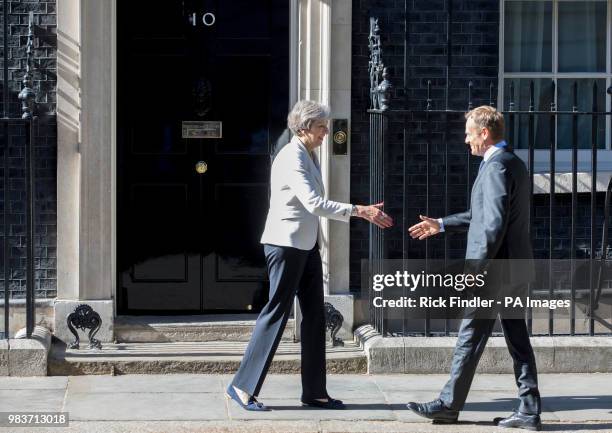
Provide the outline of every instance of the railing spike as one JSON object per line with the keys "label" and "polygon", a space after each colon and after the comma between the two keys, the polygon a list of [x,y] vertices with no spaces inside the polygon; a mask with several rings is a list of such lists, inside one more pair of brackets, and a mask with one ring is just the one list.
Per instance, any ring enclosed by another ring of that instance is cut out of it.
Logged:
{"label": "railing spike", "polygon": [[468,86],[468,111],[472,110],[473,109],[472,94],[473,82],[471,81],[469,81]]}

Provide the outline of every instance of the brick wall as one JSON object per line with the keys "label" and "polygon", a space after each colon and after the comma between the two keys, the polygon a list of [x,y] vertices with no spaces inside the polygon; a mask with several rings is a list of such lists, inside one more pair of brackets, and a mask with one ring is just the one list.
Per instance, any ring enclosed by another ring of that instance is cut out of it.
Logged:
{"label": "brick wall", "polygon": [[[353,41],[351,187],[351,201],[357,203],[368,202],[368,119],[367,110],[369,86],[368,70],[368,38],[370,16],[378,17],[381,30],[384,64],[389,67],[394,88],[392,108],[422,110],[426,107],[427,82],[431,81],[431,97],[434,110],[446,108],[447,40],[447,2],[443,0],[413,0],[409,1],[353,0]],[[426,212],[429,198],[429,215],[443,216],[446,206],[444,202],[446,169],[444,157],[445,143],[448,142],[449,168],[448,177],[449,213],[466,209],[469,185],[467,173],[469,163],[472,180],[476,174],[479,160],[469,157],[463,138],[464,119],[456,115],[450,118],[450,129],[445,132],[443,116],[431,115],[431,131],[428,131],[425,115],[390,113],[386,152],[387,162],[385,208],[395,217],[397,226],[386,232],[389,258],[401,258],[404,244],[407,258],[422,258],[425,254],[425,243],[409,239],[404,235],[406,228],[418,220],[418,215]],[[497,93],[499,6],[498,1],[453,0],[452,44],[448,109],[467,110],[469,80],[473,82],[472,99],[474,106],[489,103],[490,83],[494,84],[493,95]],[[351,224],[351,289],[358,290],[360,283],[360,260],[368,257],[368,229],[365,223],[358,221]],[[464,237],[454,237],[449,239],[450,257],[462,256],[464,249]],[[445,249],[443,237],[429,242],[429,257],[440,257]],[[430,141],[430,190],[426,192],[427,178],[427,145]],[[402,208],[406,207],[406,222],[402,221]],[[404,75],[404,51],[407,69]],[[407,181],[404,191],[404,169]],[[405,35],[405,20],[408,31]]]}
{"label": "brick wall", "polygon": [[[28,28],[28,15],[31,10],[34,14],[34,56],[33,81],[37,104],[36,109],[37,121],[34,129],[36,162],[35,167],[35,259],[36,295],[39,299],[56,297],[56,156],[57,152],[56,119],[56,50],[56,4],[55,0],[35,1],[10,1],[8,25],[9,48],[8,57],[10,93],[9,98],[10,117],[21,117],[21,106],[17,96],[20,90],[26,63],[26,48]],[[25,208],[24,130],[16,124],[9,127],[9,148],[10,201],[8,205],[10,230],[10,288],[12,297],[19,298],[25,296],[26,249]],[[3,35],[0,26],[0,62],[4,60]],[[3,166],[0,170],[0,187],[4,188],[4,173]],[[6,148],[4,135],[0,134],[2,153]],[[0,281],[0,298],[4,296],[3,292],[4,282]],[[3,207],[4,189],[0,193],[0,202]],[[0,237],[4,232],[4,227],[0,225]],[[0,279],[4,277],[3,267],[0,271]],[[0,110],[4,109],[0,99]],[[4,261],[0,256],[0,267]]]}

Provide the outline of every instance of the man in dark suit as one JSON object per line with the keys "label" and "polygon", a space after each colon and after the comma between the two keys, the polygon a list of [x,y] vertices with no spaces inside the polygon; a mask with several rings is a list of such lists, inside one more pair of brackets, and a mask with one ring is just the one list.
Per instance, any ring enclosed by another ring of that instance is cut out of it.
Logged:
{"label": "man in dark suit", "polygon": [[[504,259],[503,277],[497,282],[513,288],[525,286],[534,276],[532,248],[528,232],[529,220],[529,181],[527,169],[521,159],[516,156],[509,145],[504,141],[504,122],[503,115],[490,106],[481,106],[466,114],[465,142],[470,145],[472,155],[484,157],[472,189],[470,210],[438,219],[420,216],[421,222],[409,228],[410,236],[421,240],[441,232],[467,231],[466,261],[482,270],[491,264],[490,260]],[[437,400],[425,403],[409,402],[408,408],[420,415],[440,423],[455,423],[465,403],[477,365],[493,328],[496,318],[481,318],[472,310],[466,312],[461,324],[452,362],[450,377]],[[511,427],[541,430],[541,404],[537,381],[536,364],[525,321],[521,319],[510,319],[501,314],[501,323],[509,351],[513,359],[516,382],[519,388],[520,406],[510,417],[494,420],[501,427]]]}

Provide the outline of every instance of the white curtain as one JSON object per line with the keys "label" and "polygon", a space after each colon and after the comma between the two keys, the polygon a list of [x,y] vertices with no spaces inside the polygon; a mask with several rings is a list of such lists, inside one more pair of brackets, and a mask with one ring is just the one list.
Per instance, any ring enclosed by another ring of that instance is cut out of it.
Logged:
{"label": "white curtain", "polygon": [[504,63],[506,72],[552,72],[552,1],[506,1],[505,5],[504,36]]}
{"label": "white curtain", "polygon": [[606,17],[606,2],[598,1],[570,2],[559,2],[559,27],[558,31],[559,49],[559,72],[605,72]]}

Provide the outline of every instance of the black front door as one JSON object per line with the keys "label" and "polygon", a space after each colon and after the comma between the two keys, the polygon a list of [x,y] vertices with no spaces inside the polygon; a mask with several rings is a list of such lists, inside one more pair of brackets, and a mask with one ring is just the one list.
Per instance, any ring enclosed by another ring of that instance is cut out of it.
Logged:
{"label": "black front door", "polygon": [[157,3],[143,0],[117,1],[118,34],[117,41],[117,155],[118,161],[117,228],[118,302],[120,313],[178,313],[258,311],[267,301],[267,279],[263,250],[259,242],[267,211],[271,144],[283,133],[289,100],[289,13],[287,0],[169,0]]}

